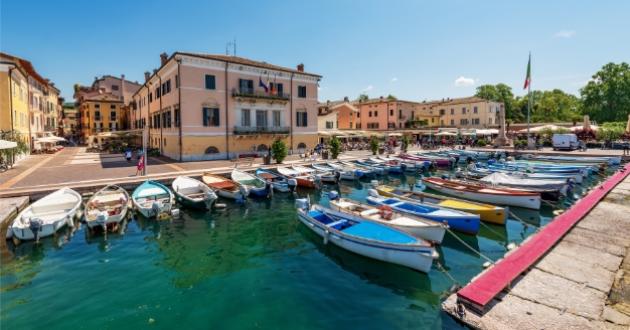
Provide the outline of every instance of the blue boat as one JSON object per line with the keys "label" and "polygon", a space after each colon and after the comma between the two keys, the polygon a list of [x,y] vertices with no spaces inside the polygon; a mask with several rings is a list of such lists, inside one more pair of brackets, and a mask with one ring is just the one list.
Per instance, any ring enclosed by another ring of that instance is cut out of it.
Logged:
{"label": "blue boat", "polygon": [[144,216],[148,218],[154,217],[158,217],[161,215],[169,213],[175,202],[174,196],[170,189],[157,181],[147,180],[137,187],[132,194],[132,201],[135,208]]}
{"label": "blue boat", "polygon": [[435,205],[417,202],[404,201],[397,198],[389,197],[382,197],[375,191],[370,191],[370,196],[366,197],[369,204],[390,207],[392,210],[410,215],[439,222],[446,222],[451,229],[465,233],[475,235],[478,233],[480,225],[480,216],[477,214],[473,214],[451,209],[439,207]]}
{"label": "blue boat", "polygon": [[273,187],[273,189],[279,192],[289,192],[294,190],[297,184],[295,179],[291,179],[291,180],[277,173],[268,170],[262,169],[257,169],[255,173],[256,177],[257,177],[270,183]]}

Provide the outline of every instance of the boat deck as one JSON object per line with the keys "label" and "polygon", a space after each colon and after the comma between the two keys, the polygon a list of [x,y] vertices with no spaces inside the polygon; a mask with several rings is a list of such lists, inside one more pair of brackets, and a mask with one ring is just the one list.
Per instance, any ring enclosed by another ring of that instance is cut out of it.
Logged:
{"label": "boat deck", "polygon": [[630,317],[607,305],[607,298],[617,274],[624,256],[629,260],[630,238],[630,202],[630,164],[625,166],[625,172],[618,172],[560,216],[491,268],[484,272],[457,293],[450,296],[443,304],[443,309],[473,328],[490,329],[591,328],[614,328],[618,326],[626,328],[630,325]]}

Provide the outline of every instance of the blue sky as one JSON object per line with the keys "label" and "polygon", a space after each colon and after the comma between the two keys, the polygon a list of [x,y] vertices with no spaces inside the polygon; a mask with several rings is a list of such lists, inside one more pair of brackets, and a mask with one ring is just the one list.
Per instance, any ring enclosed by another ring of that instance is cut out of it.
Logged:
{"label": "blue sky", "polygon": [[346,97],[356,98],[362,91],[373,97],[392,93],[402,99],[419,100],[472,95],[478,84],[503,82],[513,87],[516,94],[521,94],[528,53],[532,52],[533,89],[559,88],[575,94],[602,65],[609,62],[630,61],[630,1],[434,1],[220,1],[117,1],[64,1],[2,0],[0,4],[0,50],[31,60],[39,72],[56,83],[66,98],[71,98],[73,83],[90,84],[95,76],[124,74],[132,80],[142,80],[143,72],[158,67],[160,52],[187,51],[225,54],[226,43],[237,38],[237,55],[291,67],[303,61],[307,71],[323,75],[318,96],[321,101]]}

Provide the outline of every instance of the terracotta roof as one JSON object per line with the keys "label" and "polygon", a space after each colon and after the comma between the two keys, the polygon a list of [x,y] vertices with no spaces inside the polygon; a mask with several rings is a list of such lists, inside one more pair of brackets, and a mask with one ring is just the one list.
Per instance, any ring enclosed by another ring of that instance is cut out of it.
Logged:
{"label": "terracotta roof", "polygon": [[2,52],[0,52],[0,56],[8,58],[14,61],[17,61],[19,64],[27,74],[35,79],[45,86],[50,86],[49,82],[44,78],[40,75],[37,72],[30,61]]}
{"label": "terracotta roof", "polygon": [[108,102],[122,102],[122,100],[118,97],[109,93],[106,93],[102,94],[87,95],[83,100],[83,101]]}
{"label": "terracotta roof", "polygon": [[321,78],[323,76],[315,74],[306,72],[298,71],[298,70],[286,67],[274,65],[263,61],[257,61],[245,58],[235,56],[212,54],[190,53],[188,52],[175,52],[171,57],[177,54],[185,55],[215,60],[232,63],[254,66],[268,69],[288,72],[313,76]]}

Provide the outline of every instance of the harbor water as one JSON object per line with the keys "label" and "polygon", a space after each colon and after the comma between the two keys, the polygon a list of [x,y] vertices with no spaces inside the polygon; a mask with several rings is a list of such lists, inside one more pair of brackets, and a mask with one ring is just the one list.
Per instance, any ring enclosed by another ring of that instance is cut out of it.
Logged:
{"label": "harbor water", "polygon": [[[294,207],[295,195],[276,193],[272,199],[250,200],[243,204],[228,201],[225,209],[205,212],[182,209],[179,219],[161,221],[133,218],[125,224],[123,233],[91,236],[80,222],[72,229],[66,228],[55,237],[43,239],[39,244],[28,242],[15,246],[9,241],[3,249],[0,279],[0,327],[8,329],[111,329],[166,328],[275,329],[311,329],[334,328],[389,329],[411,328],[448,329],[463,327],[440,311],[440,304],[454,284],[465,284],[482,270],[485,261],[467,246],[496,261],[505,254],[510,243],[518,244],[552,219],[554,210],[546,204],[540,212],[510,208],[521,220],[510,219],[505,226],[483,224],[477,236],[457,234],[465,244],[448,233],[438,250],[440,257],[428,274],[354,255],[324,242],[298,221]],[[338,190],[341,196],[364,201],[371,183],[367,180],[326,186],[321,190],[298,190],[298,197],[310,196],[312,202],[327,204],[327,191]],[[408,188],[417,178],[409,176],[394,176],[384,180],[389,184]]]}

